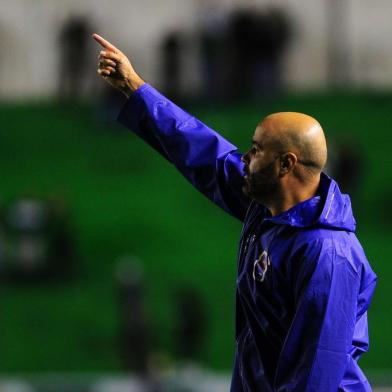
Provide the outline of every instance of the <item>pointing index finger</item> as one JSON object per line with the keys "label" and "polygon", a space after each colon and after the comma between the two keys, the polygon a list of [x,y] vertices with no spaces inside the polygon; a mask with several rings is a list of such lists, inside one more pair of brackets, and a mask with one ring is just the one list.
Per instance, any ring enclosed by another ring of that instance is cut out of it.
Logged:
{"label": "pointing index finger", "polygon": [[92,36],[94,40],[100,44],[101,46],[110,51],[116,52],[117,53],[121,51],[109,42],[99,35],[94,33]]}

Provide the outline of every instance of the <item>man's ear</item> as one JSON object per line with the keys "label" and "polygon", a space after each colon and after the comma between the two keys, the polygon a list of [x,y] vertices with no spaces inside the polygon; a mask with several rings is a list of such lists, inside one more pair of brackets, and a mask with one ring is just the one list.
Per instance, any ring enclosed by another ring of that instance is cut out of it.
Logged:
{"label": "man's ear", "polygon": [[289,152],[286,153],[281,155],[280,160],[280,175],[283,176],[290,172],[294,167],[298,160],[297,156],[293,153]]}

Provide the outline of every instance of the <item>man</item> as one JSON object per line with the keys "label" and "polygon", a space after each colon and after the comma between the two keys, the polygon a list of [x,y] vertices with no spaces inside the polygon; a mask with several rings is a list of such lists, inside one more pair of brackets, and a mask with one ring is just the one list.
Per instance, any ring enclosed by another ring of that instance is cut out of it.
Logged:
{"label": "man", "polygon": [[290,391],[303,392],[372,391],[369,384],[357,363],[360,355],[368,349],[367,312],[375,286],[376,278],[354,233],[355,224],[348,195],[341,194],[336,183],[322,172],[327,158],[326,141],[320,124],[310,116],[298,113],[276,113],[265,118],[257,127],[252,140],[252,148],[243,156],[237,151],[236,147],[164,97],[140,78],[125,55],[121,51],[95,33],[93,38],[105,48],[100,54],[98,73],[113,86],[120,90],[129,98],[118,119],[174,164],[191,183],[214,202],[244,223],[240,242],[236,298],[236,350],[231,392],[277,392]]}

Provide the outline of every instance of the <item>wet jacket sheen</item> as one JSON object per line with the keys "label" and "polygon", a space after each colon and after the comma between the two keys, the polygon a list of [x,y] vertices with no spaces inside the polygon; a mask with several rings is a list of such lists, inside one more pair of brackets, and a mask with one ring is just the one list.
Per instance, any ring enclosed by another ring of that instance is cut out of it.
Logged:
{"label": "wet jacket sheen", "polygon": [[317,196],[296,205],[282,214],[272,217],[267,209],[243,194],[243,165],[236,147],[197,119],[181,109],[146,83],[130,97],[119,116],[119,121],[143,139],[169,161],[200,191],[220,207],[243,222],[238,255],[238,271],[236,285],[236,349],[231,392],[333,392],[342,391],[353,392],[372,391],[357,362],[360,356],[368,350],[367,311],[376,285],[376,277],[355,234],[355,224],[349,197],[341,193],[335,181],[323,173]]}

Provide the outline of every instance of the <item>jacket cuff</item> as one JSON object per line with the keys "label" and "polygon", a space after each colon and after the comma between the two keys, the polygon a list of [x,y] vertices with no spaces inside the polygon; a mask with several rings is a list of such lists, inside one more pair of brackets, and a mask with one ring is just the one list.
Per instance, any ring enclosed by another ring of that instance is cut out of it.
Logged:
{"label": "jacket cuff", "polygon": [[145,103],[143,98],[146,93],[155,89],[147,83],[145,83],[131,94],[131,95],[126,101],[119,113],[117,119],[121,124],[132,129],[136,129],[138,126],[145,113]]}

